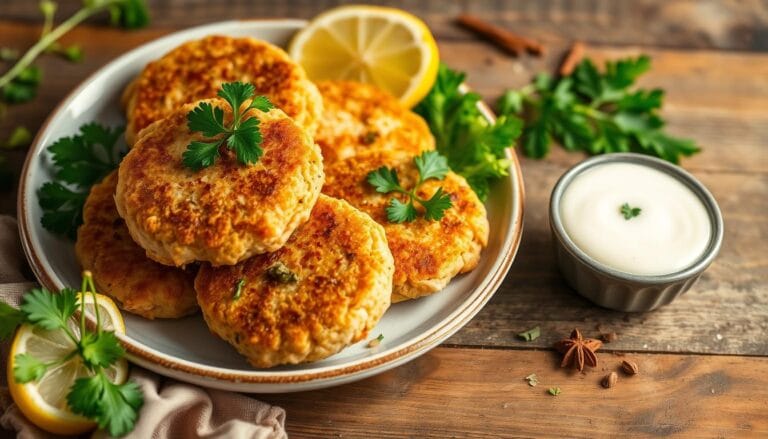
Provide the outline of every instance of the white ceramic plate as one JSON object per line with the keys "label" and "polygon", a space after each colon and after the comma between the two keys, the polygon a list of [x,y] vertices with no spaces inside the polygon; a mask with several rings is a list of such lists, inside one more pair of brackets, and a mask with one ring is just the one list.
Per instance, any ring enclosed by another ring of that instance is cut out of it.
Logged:
{"label": "white ceramic plate", "polygon": [[[455,278],[444,291],[429,297],[392,306],[371,334],[384,334],[383,342],[375,349],[367,348],[365,340],[325,360],[294,366],[260,370],[252,368],[233,348],[210,333],[200,315],[177,320],[151,321],[125,313],[127,333],[121,337],[131,361],[161,374],[205,386],[244,392],[284,392],[315,389],[350,382],[385,371],[423,354],[449,337],[466,324],[492,296],[508,271],[519,245],[522,230],[523,188],[521,172],[514,152],[510,151],[510,175],[496,184],[487,203],[490,226],[490,240],[479,265],[472,273]],[[26,159],[19,191],[20,232],[26,255],[40,283],[50,289],[80,285],[80,269],[75,257],[73,243],[53,235],[41,227],[40,220],[42,215],[35,192],[46,181],[51,179],[50,158],[45,148],[58,138],[74,134],[82,124],[93,121],[112,126],[125,124],[118,100],[124,87],[149,62],[183,42],[212,34],[255,37],[285,47],[292,35],[306,23],[299,20],[231,21],[212,24],[174,33],[134,49],[105,66],[83,82],[51,114],[36,138]],[[489,118],[494,117],[486,107],[481,107]]]}

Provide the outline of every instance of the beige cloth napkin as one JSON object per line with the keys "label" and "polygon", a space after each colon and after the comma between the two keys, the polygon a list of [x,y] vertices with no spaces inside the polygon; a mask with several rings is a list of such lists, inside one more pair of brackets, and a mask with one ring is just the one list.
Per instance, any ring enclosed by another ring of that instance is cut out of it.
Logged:
{"label": "beige cloth napkin", "polygon": [[[126,438],[217,438],[221,437],[236,438],[273,439],[288,438],[285,429],[285,412],[282,408],[269,405],[241,394],[197,387],[165,378],[133,365],[129,376],[142,387],[145,401],[135,428]],[[25,280],[26,263],[21,250],[15,218],[0,215],[0,299],[17,306],[22,293],[36,285]],[[0,345],[0,437],[7,437],[14,430],[19,438],[52,438],[57,437],[41,430],[27,420],[13,402],[8,391],[5,371],[9,347],[6,341]],[[108,437],[102,430],[93,434],[94,439]]]}

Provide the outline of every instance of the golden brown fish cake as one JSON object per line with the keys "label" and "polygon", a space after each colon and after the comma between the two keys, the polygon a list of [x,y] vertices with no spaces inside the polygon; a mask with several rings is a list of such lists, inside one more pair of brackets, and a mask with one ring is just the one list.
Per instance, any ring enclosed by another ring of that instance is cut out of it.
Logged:
{"label": "golden brown fish cake", "polygon": [[349,81],[324,81],[316,84],[324,100],[324,112],[314,140],[320,145],[326,165],[361,153],[376,151],[402,151],[416,156],[424,151],[435,150],[435,141],[425,121],[400,103],[395,97],[373,85]]}
{"label": "golden brown fish cake", "polygon": [[195,273],[192,269],[185,270],[163,265],[149,259],[142,248],[132,240],[125,224],[118,214],[114,200],[114,195],[117,184],[117,171],[114,171],[98,184],[93,186],[84,206],[83,214],[84,223],[79,227],[75,246],[76,256],[83,269],[91,271],[96,285],[99,291],[115,299],[122,309],[149,319],[160,318],[176,318],[195,313],[198,308],[193,284]]}
{"label": "golden brown fish cake", "polygon": [[[272,253],[255,256],[236,265],[215,268],[203,263],[195,281],[198,301],[211,331],[230,343],[256,367],[269,367],[281,364],[293,364],[323,359],[366,337],[369,330],[375,326],[390,304],[394,266],[383,229],[368,216],[343,201],[320,195],[309,220],[298,229],[284,247]],[[238,295],[238,283],[243,282]]]}
{"label": "golden brown fish cake", "polygon": [[366,179],[368,173],[384,165],[396,169],[401,185],[406,188],[413,188],[419,175],[411,155],[388,152],[365,154],[334,163],[325,168],[326,180],[323,190],[324,194],[349,201],[354,206],[369,214],[375,221],[383,225],[395,262],[392,302],[396,302],[431,294],[444,288],[456,274],[470,271],[478,264],[482,248],[487,244],[489,229],[485,208],[463,177],[450,171],[442,181],[428,180],[416,192],[421,199],[428,199],[441,187],[450,197],[453,204],[439,221],[428,220],[420,216],[412,222],[394,223],[388,221],[385,209],[393,194],[383,194],[376,192]]}
{"label": "golden brown fish cake", "polygon": [[283,50],[269,43],[251,38],[235,38],[223,36],[210,36],[200,40],[190,41],[177,47],[160,58],[148,64],[137,78],[127,86],[122,97],[127,116],[126,139],[128,145],[133,145],[139,132],[153,122],[165,117],[182,105],[199,100],[215,97],[222,83],[238,81],[253,83],[257,95],[265,95],[313,136],[322,113],[322,100],[317,89],[300,66],[291,60]]}
{"label": "golden brown fish cake", "polygon": [[[306,132],[280,110],[274,109],[266,113],[254,109],[245,116],[260,118],[263,155],[256,164],[243,165],[238,162],[234,151],[224,148],[213,166],[196,171],[183,166],[182,155],[190,142],[203,140],[201,133],[189,133],[186,115],[199,103],[193,103],[182,107],[168,117],[146,128],[120,165],[116,201],[119,212],[125,220],[134,240],[146,250],[149,257],[163,264],[179,266],[195,261],[207,261],[215,265],[232,265],[255,254],[273,251],[282,246],[298,226],[306,221],[321,189],[323,178],[322,159],[319,149]],[[232,114],[228,104],[219,98],[205,101],[224,110],[225,124],[230,122]]]}

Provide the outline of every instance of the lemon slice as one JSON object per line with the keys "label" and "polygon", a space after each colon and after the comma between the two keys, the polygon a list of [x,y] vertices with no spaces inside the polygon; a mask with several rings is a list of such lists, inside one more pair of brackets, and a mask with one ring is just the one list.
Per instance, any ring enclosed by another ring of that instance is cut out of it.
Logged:
{"label": "lemon slice", "polygon": [[[22,413],[37,426],[51,433],[69,435],[83,433],[95,428],[95,423],[81,416],[72,413],[67,406],[66,396],[75,380],[90,375],[79,356],[74,356],[65,362],[49,368],[44,376],[38,381],[21,384],[16,381],[13,374],[16,354],[26,353],[44,362],[50,362],[64,358],[75,349],[75,345],[62,330],[48,331],[25,323],[19,328],[12,343],[7,370],[7,378],[11,395]],[[125,325],[119,310],[111,299],[105,296],[97,295],[100,317],[105,328],[125,333]],[[125,359],[121,359],[104,371],[111,382],[122,383],[127,379],[128,365]],[[94,302],[92,294],[86,294],[86,313],[93,312]],[[79,327],[71,320],[70,329],[79,337]]]}
{"label": "lemon slice", "polygon": [[398,9],[382,7],[355,5],[335,8],[319,15],[295,36],[289,47],[290,55],[302,66],[313,81],[328,80],[352,80],[376,85],[399,98],[404,105],[411,107],[418,103],[430,90],[435,81],[439,63],[438,49],[434,38],[425,23],[413,15]]}

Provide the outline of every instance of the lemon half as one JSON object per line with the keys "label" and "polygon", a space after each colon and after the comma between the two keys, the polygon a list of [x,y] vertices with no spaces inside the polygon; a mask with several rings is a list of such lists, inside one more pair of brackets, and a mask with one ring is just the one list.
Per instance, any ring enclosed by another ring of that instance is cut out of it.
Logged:
{"label": "lemon half", "polygon": [[289,47],[290,55],[302,66],[313,81],[330,80],[350,80],[373,84],[393,94],[406,106],[411,107],[418,103],[429,92],[435,81],[439,64],[439,55],[436,42],[425,23],[415,16],[399,9],[371,6],[354,5],[335,8],[319,15],[295,36]]}

